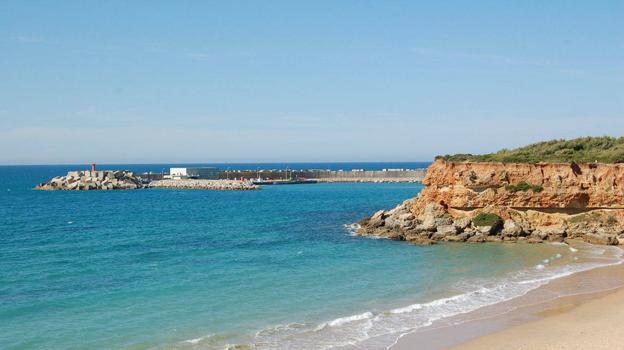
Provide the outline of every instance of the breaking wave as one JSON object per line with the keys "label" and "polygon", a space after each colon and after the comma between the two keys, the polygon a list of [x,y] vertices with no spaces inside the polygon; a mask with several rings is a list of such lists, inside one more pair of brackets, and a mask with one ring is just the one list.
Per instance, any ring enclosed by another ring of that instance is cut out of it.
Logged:
{"label": "breaking wave", "polygon": [[[624,250],[616,247],[588,247],[582,251],[590,258],[580,261],[569,257],[570,263],[560,265],[542,264],[506,275],[502,279],[463,285],[466,290],[462,293],[421,303],[415,303],[401,307],[382,311],[371,310],[356,314],[341,317],[317,324],[309,324],[295,323],[290,325],[270,327],[256,333],[250,344],[254,349],[330,349],[351,348],[366,342],[375,344],[379,347],[385,347],[393,343],[402,334],[432,325],[436,321],[474,311],[481,308],[510,300],[521,296],[556,279],[600,267],[621,264]],[[547,260],[551,262],[565,257],[558,254]],[[570,255],[575,254],[576,248],[570,250]]]}

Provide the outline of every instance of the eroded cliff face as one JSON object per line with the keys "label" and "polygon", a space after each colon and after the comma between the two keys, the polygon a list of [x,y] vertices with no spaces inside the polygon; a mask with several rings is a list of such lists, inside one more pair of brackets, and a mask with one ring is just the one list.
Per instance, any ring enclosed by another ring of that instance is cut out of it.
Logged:
{"label": "eroded cliff face", "polygon": [[[489,241],[519,241],[540,242],[545,240],[560,241],[573,238],[580,238],[594,243],[616,244],[620,241],[624,242],[624,164],[523,164],[448,162],[440,160],[430,166],[423,182],[427,187],[415,199],[409,200],[390,211],[380,211],[361,222],[361,233],[421,243],[431,243],[439,240],[480,242]],[[486,226],[482,220],[474,220],[480,213],[495,214]]]}

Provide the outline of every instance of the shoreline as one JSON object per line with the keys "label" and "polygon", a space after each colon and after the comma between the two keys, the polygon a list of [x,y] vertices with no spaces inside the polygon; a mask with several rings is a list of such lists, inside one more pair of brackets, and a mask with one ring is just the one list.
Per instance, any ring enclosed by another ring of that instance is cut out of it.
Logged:
{"label": "shoreline", "polygon": [[616,310],[624,307],[624,287],[620,287],[612,290],[591,294],[591,300],[576,302],[572,299],[568,304],[563,304],[544,310],[540,315],[540,319],[513,326],[497,332],[483,336],[449,348],[449,350],[483,350],[504,348],[509,349],[537,350],[574,349],[606,350],[620,348],[624,342],[624,336],[618,327],[624,320],[624,315]]}
{"label": "shoreline", "polygon": [[[592,320],[592,329],[602,328],[608,334],[618,333],[618,322],[624,322],[624,314],[620,317],[616,307],[609,305],[624,305],[624,264],[618,264],[599,267],[555,279],[519,297],[436,322],[430,326],[401,334],[394,343],[387,347],[388,350],[396,350],[421,349],[436,350],[517,349],[612,349],[598,339],[579,347],[574,336],[581,334],[586,338],[590,332],[584,332],[587,316],[602,311],[601,317]],[[600,337],[592,334],[591,339]],[[624,335],[618,341],[624,342]],[[602,332],[602,339],[607,339]]]}
{"label": "shoreline", "polygon": [[[574,247],[564,244],[551,244],[565,246],[569,254],[553,256],[542,263],[552,267],[540,268],[537,264],[528,270],[524,269],[500,279],[485,282],[482,288],[464,290],[459,294],[451,294],[430,300],[405,304],[382,310],[369,309],[318,323],[294,322],[266,327],[257,332],[255,336],[247,341],[235,342],[236,346],[249,346],[278,344],[282,341],[295,344],[310,342],[328,344],[328,337],[334,338],[330,346],[341,349],[360,349],[365,350],[382,349],[401,350],[424,349],[438,350],[447,349],[478,337],[502,330],[520,323],[539,319],[548,310],[559,305],[569,306],[571,299],[574,304],[584,302],[615,289],[624,287],[623,249],[617,247],[597,246],[577,241]],[[286,338],[279,338],[278,331],[287,331]],[[268,333],[271,338],[265,339],[257,335]],[[399,326],[393,331],[387,332],[392,325]],[[616,273],[619,278],[612,278]]]}

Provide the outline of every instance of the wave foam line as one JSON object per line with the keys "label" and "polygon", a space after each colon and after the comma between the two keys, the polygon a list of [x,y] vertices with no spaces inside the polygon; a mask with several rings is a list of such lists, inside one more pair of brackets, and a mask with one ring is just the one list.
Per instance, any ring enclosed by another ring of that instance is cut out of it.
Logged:
{"label": "wave foam line", "polygon": [[559,266],[549,266],[539,269],[529,268],[510,274],[505,278],[485,284],[486,286],[467,291],[460,294],[423,303],[417,303],[379,313],[368,311],[358,314],[337,318],[331,321],[320,323],[316,328],[306,327],[296,330],[289,329],[285,334],[277,332],[268,337],[263,337],[261,333],[256,334],[255,349],[326,349],[355,345],[375,337],[395,335],[401,333],[405,334],[431,325],[435,322],[447,318],[468,313],[484,307],[508,301],[524,295],[554,280],[580,272],[602,267],[621,264],[624,250],[616,247],[600,248],[594,247],[587,250],[591,258],[595,260],[606,259],[602,254],[614,252],[608,263],[596,262],[576,262]]}

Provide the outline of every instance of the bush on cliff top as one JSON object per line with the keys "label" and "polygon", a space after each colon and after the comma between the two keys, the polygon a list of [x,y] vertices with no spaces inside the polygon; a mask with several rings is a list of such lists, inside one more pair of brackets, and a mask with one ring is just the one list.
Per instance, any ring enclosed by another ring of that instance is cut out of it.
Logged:
{"label": "bush on cliff top", "polygon": [[624,137],[585,137],[568,140],[561,139],[541,142],[522,147],[509,150],[504,149],[494,153],[480,155],[464,154],[437,156],[436,159],[443,159],[449,161],[497,162],[514,163],[535,163],[542,162],[565,163],[573,162],[578,163],[591,163],[595,162],[608,163],[624,163]]}
{"label": "bush on cliff top", "polygon": [[494,227],[502,224],[502,222],[503,222],[501,217],[493,213],[488,213],[482,212],[473,218],[472,222],[474,226],[490,226]]}

